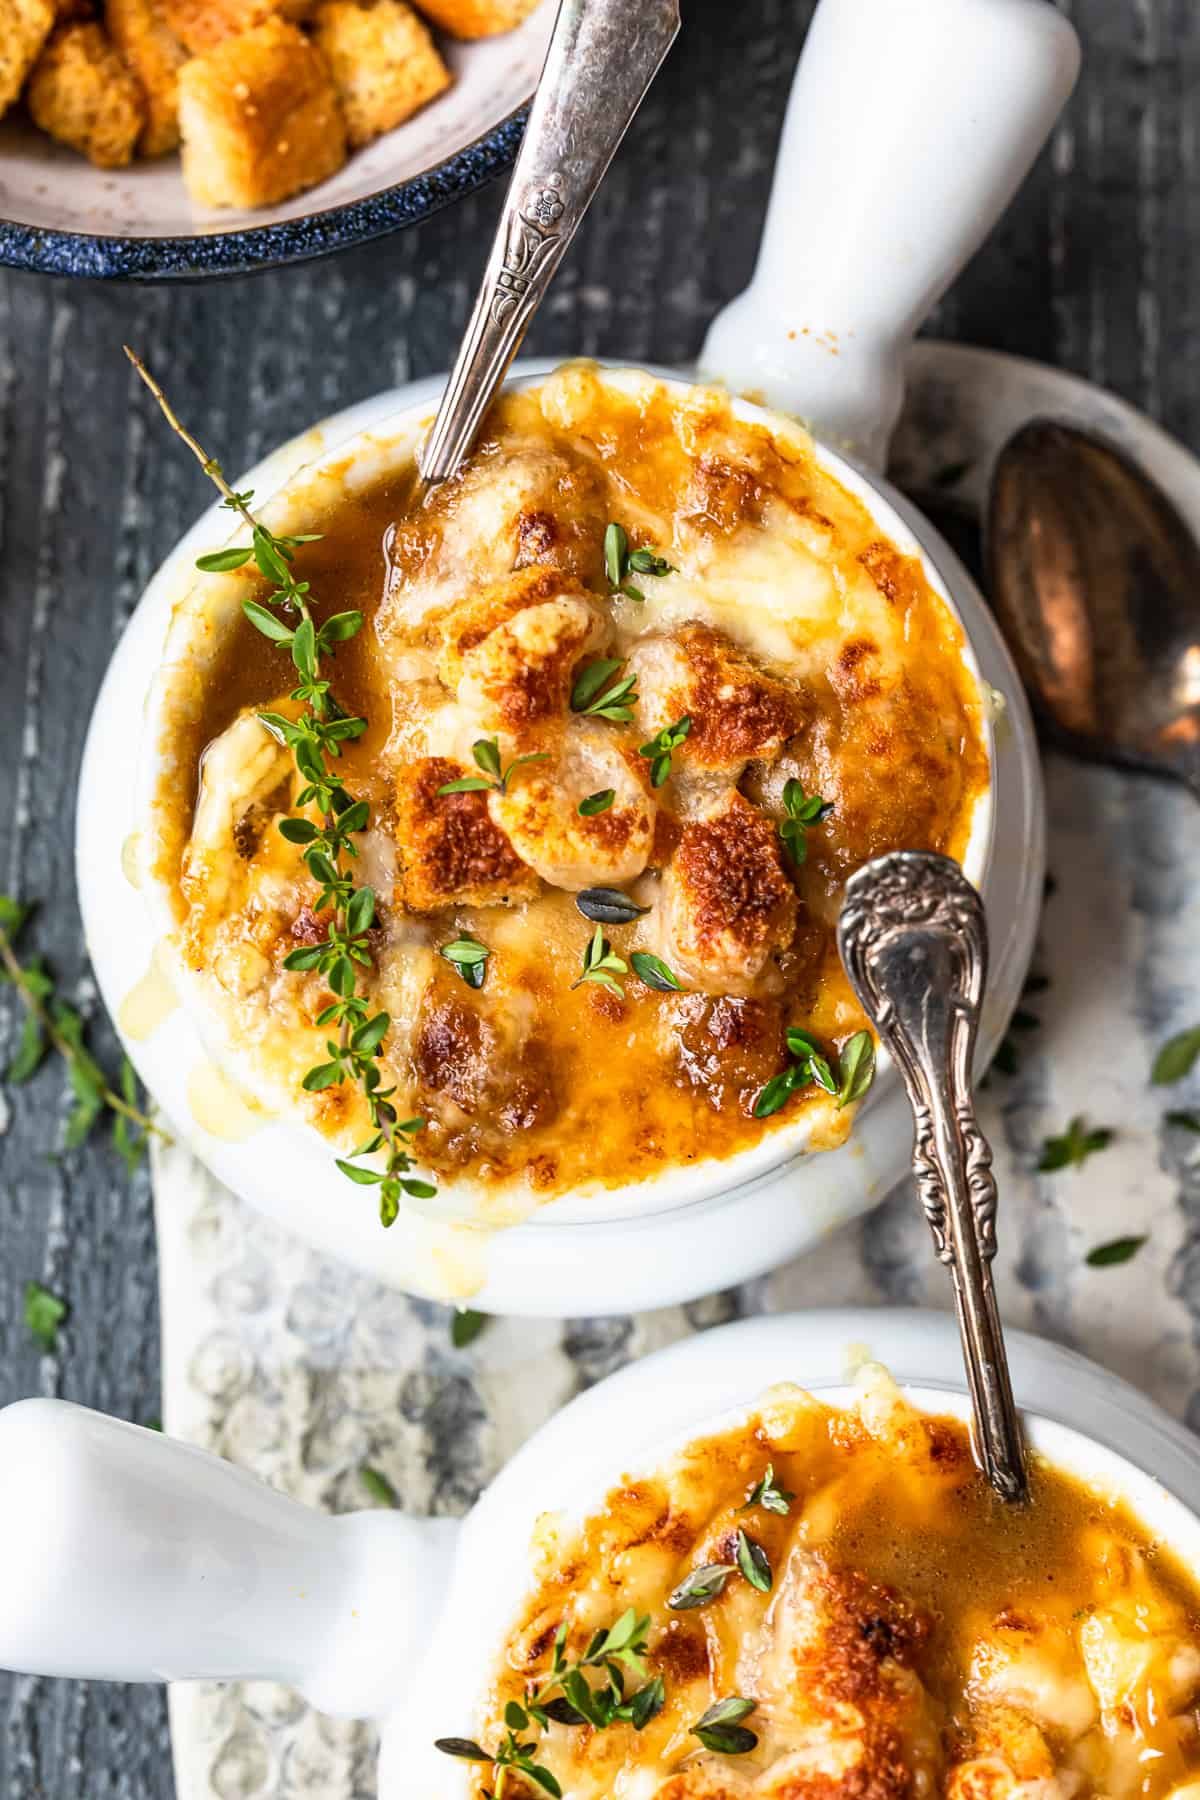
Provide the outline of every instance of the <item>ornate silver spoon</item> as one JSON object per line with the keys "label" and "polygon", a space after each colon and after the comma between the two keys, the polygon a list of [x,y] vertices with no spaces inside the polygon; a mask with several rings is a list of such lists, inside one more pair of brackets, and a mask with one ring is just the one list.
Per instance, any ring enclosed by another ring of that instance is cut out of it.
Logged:
{"label": "ornate silver spoon", "polygon": [[1039,419],[1022,429],[1000,452],[993,479],[988,536],[991,601],[1032,699],[1060,742],[1090,759],[1171,775],[1200,797],[1200,546],[1168,497],[1113,445],[1068,425]]}
{"label": "ornate silver spoon", "polygon": [[561,0],[547,55],[472,316],[433,425],[417,459],[421,475],[429,484],[445,481],[459,468],[559,263],[680,26],[679,0]]}
{"label": "ornate silver spoon", "polygon": [[1003,1499],[1016,1502],[1029,1497],[1021,1430],[1014,1401],[992,1277],[997,1197],[990,1150],[977,1121],[971,1090],[971,1070],[987,967],[987,930],[980,897],[952,860],[926,852],[895,852],[868,863],[849,880],[839,926],[839,949],[852,985],[880,1039],[903,1075],[914,1115],[913,1169],[940,1260],[951,1268],[965,1364],[974,1409],[977,1450],[987,1479]]}

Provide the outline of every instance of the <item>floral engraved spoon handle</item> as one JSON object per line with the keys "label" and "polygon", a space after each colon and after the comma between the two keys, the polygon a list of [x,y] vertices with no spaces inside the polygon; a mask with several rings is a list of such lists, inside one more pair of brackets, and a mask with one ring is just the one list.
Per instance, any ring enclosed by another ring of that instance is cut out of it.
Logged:
{"label": "floral engraved spoon handle", "polygon": [[987,969],[987,932],[981,899],[953,861],[931,853],[897,852],[869,862],[848,881],[839,927],[839,946],[847,974],[871,1022],[904,1078],[914,1115],[913,1171],[940,1260],[950,1266],[975,1420],[977,1450],[990,1484],[1006,1501],[1024,1500],[1028,1491],[1020,1424],[1014,1401],[992,1277],[997,1196],[990,1151],[977,1120],[969,1081]]}
{"label": "floral engraved spoon handle", "polygon": [[424,480],[437,484],[453,475],[469,451],[481,421],[616,150],[680,27],[679,0],[561,0],[545,63],[474,310],[436,418],[417,460]]}

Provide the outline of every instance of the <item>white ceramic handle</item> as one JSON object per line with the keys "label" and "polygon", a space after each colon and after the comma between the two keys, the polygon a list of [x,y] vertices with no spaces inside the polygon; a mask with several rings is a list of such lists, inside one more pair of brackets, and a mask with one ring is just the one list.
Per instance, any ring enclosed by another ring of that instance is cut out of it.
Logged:
{"label": "white ceramic handle", "polygon": [[914,332],[1006,208],[1045,141],[1078,76],[1081,50],[1072,25],[1046,0],[820,0],[793,84],[758,263],[752,283],[713,323],[699,361],[703,373],[812,423],[826,441],[882,468],[903,398],[903,356]]}
{"label": "white ceramic handle", "polygon": [[385,1510],[330,1517],[298,1505],[246,1473],[192,1446],[60,1401],[29,1399],[0,1413],[0,1666],[24,1672],[126,1681],[257,1677],[293,1684],[323,1711],[365,1718],[389,1710],[428,1637],[447,1586],[456,1528],[451,1521],[415,1521]]}

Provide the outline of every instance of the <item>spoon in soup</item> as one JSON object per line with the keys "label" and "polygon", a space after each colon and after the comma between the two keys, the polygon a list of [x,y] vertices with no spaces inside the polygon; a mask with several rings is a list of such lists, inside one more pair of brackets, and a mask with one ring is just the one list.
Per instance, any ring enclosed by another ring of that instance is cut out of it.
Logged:
{"label": "spoon in soup", "polygon": [[895,852],[866,863],[848,882],[838,930],[839,949],[850,980],[870,1022],[902,1074],[914,1114],[913,1172],[940,1259],[951,1268],[964,1359],[973,1406],[977,1452],[988,1481],[1004,1501],[1017,1502],[1029,1498],[1020,1419],[1014,1401],[992,1275],[997,1197],[989,1147],[978,1124],[971,1089],[971,1072],[987,969],[988,937],[981,898],[954,861],[929,852]]}
{"label": "spoon in soup", "polygon": [[1001,451],[994,474],[987,529],[992,604],[1036,709],[1065,747],[1092,760],[1164,774],[1181,781],[1200,799],[1200,546],[1168,497],[1148,476],[1107,441],[1065,424],[1037,419],[1018,432]]}
{"label": "spoon in soup", "polygon": [[462,463],[553,276],[608,167],[680,27],[679,0],[561,0],[549,47],[474,309],[435,420],[417,458],[420,475],[428,485],[447,481]]}

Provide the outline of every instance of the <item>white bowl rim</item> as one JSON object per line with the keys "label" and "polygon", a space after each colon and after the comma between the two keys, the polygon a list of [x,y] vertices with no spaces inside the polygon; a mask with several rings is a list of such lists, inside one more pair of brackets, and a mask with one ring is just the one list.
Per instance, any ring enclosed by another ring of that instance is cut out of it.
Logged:
{"label": "white bowl rim", "polygon": [[[813,1121],[804,1117],[725,1158],[667,1169],[615,1188],[593,1187],[559,1196],[533,1211],[524,1225],[532,1230],[592,1226],[701,1204],[779,1174],[809,1155]],[[981,698],[981,723],[990,781],[976,803],[964,869],[986,899],[994,848],[995,729],[970,633],[948,584],[925,545],[866,470],[817,439],[795,420],[736,395],[728,396],[735,416],[784,438],[814,443],[821,466],[858,499],[883,534],[904,554],[919,558],[926,579],[959,627],[964,662]],[[428,402],[422,398],[382,422],[325,444],[258,505],[263,507],[290,504],[303,514],[305,486],[361,457],[389,460],[409,453],[432,414]],[[190,655],[193,619],[189,605],[204,583],[205,600],[217,593],[213,584],[228,578],[196,574],[190,566],[174,603],[156,679],[146,702],[136,810],[144,834],[153,816],[161,766],[155,747],[164,730],[162,707],[170,688],[169,671],[179,652]],[[595,362],[605,381],[626,391],[650,384],[683,393],[714,386],[668,370]],[[147,870],[142,889],[157,940],[171,937],[176,924],[165,885]],[[200,1009],[183,1001],[215,1062],[238,1073]],[[900,1081],[887,1055],[881,1052],[879,1075],[863,1113]],[[541,368],[509,379],[503,392],[522,392],[542,386],[549,371]],[[332,1148],[318,1132],[297,1117],[285,1121],[328,1159]],[[214,548],[238,535],[214,506]],[[462,1181],[454,1186],[455,1195],[470,1197],[483,1192]],[[469,1208],[439,1218],[471,1218]],[[178,546],[162,565],[170,571]]]}

